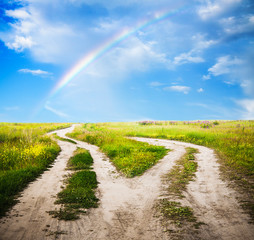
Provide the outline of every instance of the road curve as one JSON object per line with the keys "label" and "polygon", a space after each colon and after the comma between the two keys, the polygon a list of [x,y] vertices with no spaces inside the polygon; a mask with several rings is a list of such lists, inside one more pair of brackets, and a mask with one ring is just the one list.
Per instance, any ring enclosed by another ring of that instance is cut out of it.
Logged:
{"label": "road curve", "polygon": [[220,177],[219,165],[213,150],[203,146],[175,141],[158,139],[138,138],[132,138],[136,140],[163,146],[167,146],[172,149],[176,149],[180,147],[190,147],[198,149],[199,153],[195,155],[198,165],[195,181],[191,181],[187,188],[187,190],[184,194],[185,198],[181,201],[183,205],[193,208],[195,216],[197,216],[198,220],[206,224],[200,227],[200,238],[204,239],[253,240],[254,238],[254,229],[253,225],[249,223],[250,219],[248,215],[244,213],[237,200],[237,193],[228,187],[226,182],[222,181]]}

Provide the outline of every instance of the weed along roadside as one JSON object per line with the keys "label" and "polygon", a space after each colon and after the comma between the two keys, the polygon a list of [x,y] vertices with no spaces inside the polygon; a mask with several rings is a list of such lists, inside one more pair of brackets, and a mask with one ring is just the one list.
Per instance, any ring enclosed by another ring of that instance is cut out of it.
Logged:
{"label": "weed along roadside", "polygon": [[61,220],[74,220],[79,219],[79,214],[86,212],[86,209],[93,207],[93,208],[98,206],[98,199],[95,195],[95,190],[98,184],[95,172],[91,171],[91,167],[93,163],[93,160],[88,150],[83,149],[79,148],[74,152],[74,155],[69,160],[67,164],[69,170],[77,170],[73,173],[69,174],[68,178],[65,180],[66,186],[62,191],[57,194],[56,204],[61,204],[61,208],[59,210],[49,211],[49,214]]}
{"label": "weed along roadside", "polygon": [[16,203],[17,194],[21,192],[28,184],[30,182],[34,180],[44,171],[49,168],[60,151],[59,146],[50,137],[43,135],[46,133],[55,130],[68,127],[71,125],[69,124],[34,124],[12,123],[0,123],[0,216],[2,216],[6,213],[8,209]]}
{"label": "weed along roadside", "polygon": [[[55,239],[64,236],[68,239],[79,239],[83,234],[80,233],[76,221],[60,221],[52,217],[48,212],[52,212],[57,209],[55,204],[57,192],[60,197],[56,200],[62,203],[62,208],[58,213],[54,212],[57,218],[68,220],[73,220],[79,218],[80,214],[85,212],[90,207],[97,207],[98,200],[95,196],[94,193],[98,183],[95,174],[91,169],[91,165],[93,161],[88,151],[81,149],[77,149],[77,145],[69,141],[62,141],[62,139],[57,142],[61,148],[60,152],[49,171],[45,171],[41,176],[31,183],[24,190],[18,199],[19,201],[0,221],[0,239],[10,240],[15,239],[19,240],[28,239]],[[61,189],[67,171],[75,171],[69,180],[65,189]],[[69,131],[73,131],[73,127],[56,131],[57,135],[64,136]],[[77,228],[74,233],[78,232],[78,237],[69,237],[73,232],[73,222]],[[71,158],[75,150],[75,157]]]}

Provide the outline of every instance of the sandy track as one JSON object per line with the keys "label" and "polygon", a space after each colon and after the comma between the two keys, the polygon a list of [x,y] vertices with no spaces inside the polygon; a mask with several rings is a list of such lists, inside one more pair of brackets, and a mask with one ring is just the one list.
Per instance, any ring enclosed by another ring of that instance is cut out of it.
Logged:
{"label": "sandy track", "polygon": [[[202,227],[201,238],[206,239],[251,239],[254,233],[251,227],[247,222],[248,218],[242,213],[235,199],[235,193],[227,188],[225,184],[219,178],[218,165],[211,149],[198,146],[165,140],[144,139],[136,139],[146,141],[152,144],[162,145],[173,150],[156,165],[139,177],[128,179],[118,174],[116,170],[104,155],[99,151],[98,147],[83,142],[77,141],[77,146],[70,143],[59,141],[62,150],[53,167],[42,175],[38,180],[30,184],[22,194],[19,205],[14,206],[8,217],[1,219],[0,230],[0,239],[64,239],[127,239],[168,239],[167,235],[163,232],[159,219],[154,217],[154,202],[162,193],[161,176],[169,171],[174,164],[185,152],[185,146],[191,146],[199,149],[198,160],[199,166],[197,174],[197,180],[189,185],[184,204],[192,206],[199,220],[209,224]],[[57,208],[54,204],[56,194],[60,191],[63,179],[66,173],[65,168],[67,161],[77,147],[85,148],[89,150],[94,160],[94,170],[100,183],[98,187],[98,195],[100,202],[98,209],[91,209],[77,221],[66,222],[54,219],[45,212]],[[72,131],[72,128],[56,131],[58,135],[63,137],[68,132]]]}
{"label": "sandy track", "polygon": [[[227,184],[220,179],[219,170],[219,165],[213,150],[206,147],[196,145],[188,143],[184,143],[176,141],[148,139],[144,138],[133,138],[137,140],[163,146],[167,146],[172,149],[177,149],[180,147],[190,147],[198,149],[199,153],[196,156],[198,164],[195,181],[190,182],[186,192],[184,193],[185,199],[181,200],[182,204],[186,206],[190,206],[193,210],[199,221],[204,222],[206,225],[201,226],[200,233],[200,239],[214,239],[243,240],[254,240],[254,228],[252,224],[249,224],[250,221],[249,216],[244,213],[236,199],[238,194],[232,189],[228,188]],[[193,239],[192,236],[184,236],[188,239]]]}

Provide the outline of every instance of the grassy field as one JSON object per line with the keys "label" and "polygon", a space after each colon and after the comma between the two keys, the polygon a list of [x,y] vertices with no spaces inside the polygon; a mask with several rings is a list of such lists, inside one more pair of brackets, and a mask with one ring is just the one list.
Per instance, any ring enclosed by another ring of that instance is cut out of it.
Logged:
{"label": "grassy field", "polygon": [[60,150],[59,146],[48,136],[43,135],[50,131],[70,126],[70,124],[40,124],[42,123],[34,124],[4,123],[0,123],[0,215],[5,214],[9,207],[15,203],[15,195],[21,191],[29,182],[33,180],[46,169],[47,169],[57,156]]}
{"label": "grassy field", "polygon": [[86,135],[83,140],[93,142],[99,146],[98,141],[93,141],[94,135],[100,132],[110,132],[110,134],[118,136],[126,136],[147,137],[169,139],[193,143],[210,147],[216,150],[220,155],[226,165],[246,175],[252,176],[254,172],[254,121],[207,121],[185,122],[174,122],[170,121],[158,122],[147,122],[127,123],[108,123],[86,124],[83,131],[84,135],[90,132],[94,129],[93,134]]}
{"label": "grassy field", "polygon": [[141,174],[157,162],[161,158],[165,155],[165,151],[161,148],[153,147],[125,139],[126,136],[145,137],[158,138],[183,141],[205,146],[209,147],[215,150],[218,155],[221,166],[222,177],[229,180],[233,187],[235,187],[241,196],[240,201],[242,205],[250,214],[254,222],[254,125],[254,121],[184,121],[150,121],[123,123],[106,123],[86,124],[82,127],[76,129],[70,136],[97,145],[109,156],[116,167],[128,176],[133,176]]}
{"label": "grassy field", "polygon": [[125,138],[123,134],[119,130],[115,131],[111,130],[110,127],[104,127],[107,125],[93,124],[85,124],[84,126],[75,128],[74,132],[68,134],[68,136],[75,138],[79,140],[88,142],[95,145],[99,146],[104,153],[109,157],[118,170],[125,174],[128,177],[133,177],[141,174],[155,164],[159,160],[165,156],[168,150],[163,147],[150,145],[149,144],[140,142]]}
{"label": "grassy field", "polygon": [[[122,123],[108,123],[86,124],[76,129],[68,136],[97,145],[111,160],[117,168],[120,171],[130,178],[141,174],[152,166],[168,152],[165,148],[157,146],[152,146],[146,143],[139,142],[126,138],[126,136],[149,137],[177,140],[193,143],[210,147],[214,149],[220,158],[221,170],[230,181],[238,183],[240,193],[243,193],[243,204],[254,215],[254,146],[254,121],[198,121],[192,122],[158,121],[146,121],[142,122]],[[55,142],[47,136],[43,136],[46,132],[68,126],[65,124],[18,124],[0,123],[0,213],[3,214],[14,202],[14,196],[51,164],[59,152],[59,148]],[[78,159],[70,168],[76,169],[83,166]]]}

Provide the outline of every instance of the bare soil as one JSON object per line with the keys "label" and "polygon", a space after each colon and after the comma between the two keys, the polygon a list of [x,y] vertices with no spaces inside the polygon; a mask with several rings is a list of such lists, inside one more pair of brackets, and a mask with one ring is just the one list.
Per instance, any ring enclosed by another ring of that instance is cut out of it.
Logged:
{"label": "bare soil", "polygon": [[[191,207],[198,219],[206,224],[201,226],[200,233],[201,239],[253,239],[254,229],[248,222],[248,216],[243,213],[236,200],[237,193],[228,188],[226,183],[220,180],[218,165],[213,150],[196,145],[166,140],[136,138],[136,140],[149,142],[151,144],[161,145],[173,150],[152,168],[139,177],[129,179],[119,174],[106,156],[100,152],[98,147],[77,140],[77,145],[68,142],[58,141],[62,150],[52,167],[39,178],[25,189],[19,199],[20,203],[16,204],[7,216],[0,220],[0,239],[8,240],[13,239],[17,240],[44,239],[91,239],[95,240],[118,239],[169,239],[168,233],[164,231],[160,219],[156,216],[155,202],[165,194],[161,177],[169,171],[174,164],[185,152],[185,147],[195,147],[201,152],[197,155],[198,169],[196,180],[190,183],[182,203]],[[67,171],[65,170],[66,164],[76,147],[81,147],[89,150],[94,160],[94,167],[99,183],[97,195],[100,200],[99,207],[95,209],[91,209],[78,220],[74,221],[60,221],[50,216],[47,212],[61,207],[54,204],[56,194],[60,191]],[[60,137],[65,137],[65,133],[73,131],[73,126],[71,128],[55,131]],[[186,234],[183,239],[192,239],[191,235]]]}

